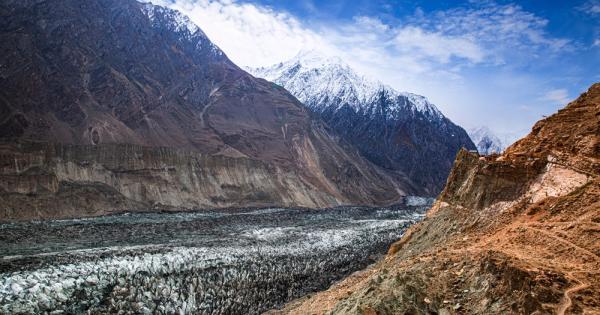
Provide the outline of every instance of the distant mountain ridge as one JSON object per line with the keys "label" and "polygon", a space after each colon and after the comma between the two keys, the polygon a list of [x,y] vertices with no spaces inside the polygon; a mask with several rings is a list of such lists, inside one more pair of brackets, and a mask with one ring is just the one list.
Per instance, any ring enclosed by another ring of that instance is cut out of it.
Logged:
{"label": "distant mountain ridge", "polygon": [[402,100],[389,105],[385,113],[391,119],[398,118],[405,110],[418,111],[433,120],[440,120],[444,118],[441,112],[423,96],[405,92],[399,92],[391,87],[371,78],[356,73],[351,67],[338,57],[331,57],[322,55],[315,51],[303,51],[291,60],[268,67],[249,69],[254,75],[281,84],[313,111],[322,112],[332,109],[341,110],[344,106],[348,106],[357,112],[374,116],[379,108],[375,102],[380,98],[382,93],[389,99],[398,98]]}
{"label": "distant mountain ridge", "polygon": [[409,181],[423,195],[435,196],[442,189],[455,156],[461,147],[476,149],[465,131],[447,118],[423,96],[405,92],[399,92],[387,85],[359,74],[339,58],[324,56],[314,50],[300,53],[290,60],[269,67],[257,68],[248,70],[256,76],[264,78],[283,86],[314,112],[319,114],[333,129],[345,139],[356,146],[367,159],[399,177]]}
{"label": "distant mountain ridge", "polygon": [[192,209],[259,206],[285,206],[328,207],[346,204],[383,205],[402,201],[402,196],[416,192],[411,186],[390,176],[361,156],[348,142],[339,139],[321,119],[313,114],[285,89],[264,80],[255,78],[238,67],[185,16],[174,10],[130,0],[66,0],[62,1],[9,0],[0,2],[0,132],[0,220],[89,216],[121,211],[138,211],[152,209]]}
{"label": "distant mountain ridge", "polygon": [[488,128],[484,126],[473,128],[468,129],[468,133],[471,139],[477,147],[477,149],[480,154],[487,155],[496,153],[500,153],[508,146],[501,139]]}

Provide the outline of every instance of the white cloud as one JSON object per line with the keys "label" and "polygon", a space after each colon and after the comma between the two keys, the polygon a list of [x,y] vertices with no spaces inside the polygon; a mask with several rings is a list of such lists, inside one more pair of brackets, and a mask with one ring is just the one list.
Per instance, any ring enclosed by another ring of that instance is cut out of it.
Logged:
{"label": "white cloud", "polygon": [[577,8],[584,13],[591,15],[600,15],[600,0],[589,0],[582,5]]}
{"label": "white cloud", "polygon": [[437,32],[428,32],[418,27],[412,26],[408,26],[397,30],[394,41],[397,50],[420,57],[431,57],[436,61],[443,64],[450,62],[452,57],[463,58],[476,63],[482,62],[486,54],[481,47],[471,39],[464,37],[447,35]]}
{"label": "white cloud", "polygon": [[544,100],[557,103],[560,105],[566,105],[572,99],[570,99],[568,91],[565,89],[556,89],[546,92],[540,99]]}
{"label": "white cloud", "polygon": [[[341,57],[359,71],[377,78],[401,90],[425,95],[438,105],[443,112],[458,123],[468,126],[487,124],[491,126],[510,126],[505,128],[524,130],[537,119],[555,108],[557,100],[564,101],[569,95],[555,92],[542,99],[537,93],[548,89],[545,81],[514,70],[521,65],[543,62],[553,55],[571,49],[569,40],[551,37],[545,30],[548,21],[512,4],[501,5],[490,1],[472,2],[470,6],[432,12],[426,12],[418,8],[413,15],[392,24],[371,16],[358,16],[350,20],[338,21],[320,20],[302,21],[289,13],[275,10],[269,7],[233,0],[150,0],[157,4],[166,5],[184,12],[238,65],[251,67],[266,66],[291,58],[303,49],[315,49]],[[525,107],[533,110],[513,120],[514,113]]]}
{"label": "white cloud", "polygon": [[216,44],[236,63],[243,66],[256,66],[267,65],[293,57],[300,50],[306,47],[329,47],[328,43],[324,42],[322,37],[313,31],[306,28],[294,17],[284,12],[277,12],[267,7],[227,0],[151,0],[156,4],[168,6],[184,13],[205,32],[210,39]]}
{"label": "white cloud", "polygon": [[517,53],[526,54],[541,48],[554,52],[568,47],[569,41],[564,39],[553,38],[544,31],[548,21],[522,9],[520,6],[512,4],[501,5],[490,2],[484,2],[478,6],[467,8],[461,7],[444,11],[439,11],[430,16],[418,17],[412,22],[426,28],[432,29],[448,36],[459,36],[470,39],[486,49],[488,56],[496,58],[498,62],[506,62]]}
{"label": "white cloud", "polygon": [[593,46],[597,46],[600,47],[600,37],[599,39],[595,39],[593,45]]}
{"label": "white cloud", "polygon": [[387,25],[377,18],[366,16],[355,17],[352,21],[333,24],[326,21],[317,25],[305,25],[292,15],[263,6],[231,0],[154,0],[156,4],[166,5],[184,12],[219,46],[223,49],[234,62],[246,66],[264,66],[290,58],[302,49],[317,49],[346,56],[350,62],[367,54],[376,54],[380,60],[399,59],[412,65],[415,70],[430,71],[435,62],[444,65],[452,61],[468,63],[499,62],[505,54],[520,51],[527,53],[541,46],[557,49],[564,48],[569,42],[565,40],[549,38],[543,29],[548,22],[514,5],[499,5],[487,2],[476,8],[461,8],[437,12],[427,15],[420,10],[401,25]]}

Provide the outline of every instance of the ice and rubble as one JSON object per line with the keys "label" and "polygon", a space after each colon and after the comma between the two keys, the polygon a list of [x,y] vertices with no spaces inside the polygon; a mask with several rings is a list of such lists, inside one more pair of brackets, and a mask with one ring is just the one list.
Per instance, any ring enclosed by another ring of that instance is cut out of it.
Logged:
{"label": "ice and rubble", "polygon": [[426,206],[406,206],[399,208],[343,208],[326,210],[294,209],[264,209],[234,212],[133,214],[87,219],[3,224],[0,251],[0,314],[77,313],[110,314],[115,313],[158,314],[257,314],[313,291],[324,289],[334,281],[373,262],[377,255],[384,253],[389,244],[399,238],[408,226],[421,218]]}

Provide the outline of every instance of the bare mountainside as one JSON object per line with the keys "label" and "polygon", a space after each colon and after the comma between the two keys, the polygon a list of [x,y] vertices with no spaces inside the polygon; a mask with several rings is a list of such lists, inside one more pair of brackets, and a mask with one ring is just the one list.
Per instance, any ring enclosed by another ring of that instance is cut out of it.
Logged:
{"label": "bare mountainside", "polygon": [[512,314],[600,314],[600,245],[599,240],[600,227],[600,84],[595,84],[589,90],[556,114],[537,123],[530,134],[507,149],[503,154],[483,157],[464,151],[459,153],[446,186],[424,221],[410,228],[400,241],[392,245],[386,258],[367,270],[350,277],[326,291],[289,305],[280,312],[294,314]]}
{"label": "bare mountainside", "polygon": [[399,91],[378,81],[361,75],[339,58],[326,56],[314,51],[300,52],[300,54],[288,61],[265,68],[250,69],[256,76],[272,81],[283,86],[300,100],[312,111],[319,115],[342,137],[357,147],[363,157],[383,168],[390,174],[397,174],[402,182],[406,176],[420,195],[436,196],[442,190],[453,163],[453,159],[461,148],[475,149],[474,145],[465,131],[447,118],[431,103],[424,96]]}
{"label": "bare mountainside", "polygon": [[318,117],[313,117],[306,108],[283,88],[250,75],[235,65],[186,17],[176,11],[131,0],[53,1],[29,1],[3,1],[0,5],[0,137],[2,141],[0,160],[0,219],[22,219],[104,214],[112,211],[178,207],[185,208],[247,206],[294,206],[321,207],[349,204],[391,204],[414,190],[396,177],[392,179],[364,159],[349,145],[338,139]]}

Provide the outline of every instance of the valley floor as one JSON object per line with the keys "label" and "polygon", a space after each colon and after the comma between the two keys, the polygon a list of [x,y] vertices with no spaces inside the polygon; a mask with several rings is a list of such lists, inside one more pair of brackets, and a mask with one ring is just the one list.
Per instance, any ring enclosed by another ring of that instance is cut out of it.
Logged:
{"label": "valley floor", "polygon": [[173,213],[137,213],[81,219],[0,224],[0,314],[75,313],[118,313],[255,314],[274,308],[308,293],[325,289],[333,282],[374,262],[409,226],[422,218],[426,205],[383,208],[348,207],[322,210],[273,208],[245,210]]}

